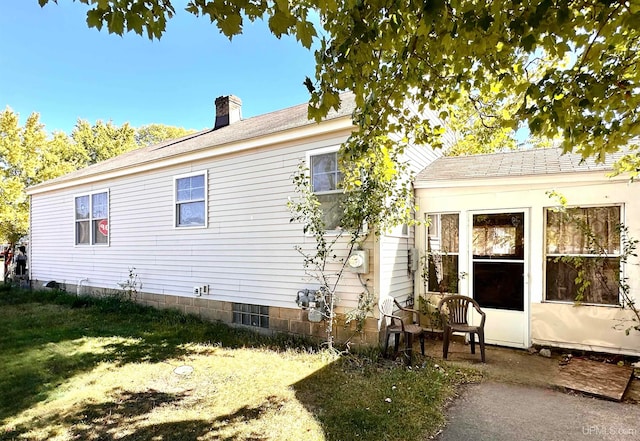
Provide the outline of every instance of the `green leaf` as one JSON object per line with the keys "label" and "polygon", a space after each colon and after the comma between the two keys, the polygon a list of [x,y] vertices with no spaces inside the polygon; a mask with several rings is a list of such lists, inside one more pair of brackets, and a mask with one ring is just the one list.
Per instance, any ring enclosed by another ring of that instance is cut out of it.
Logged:
{"label": "green leaf", "polygon": [[114,33],[121,36],[124,32],[124,25],[125,27],[124,18],[124,12],[117,10],[111,13],[106,15],[108,27],[108,31],[111,33]]}
{"label": "green leaf", "polygon": [[488,31],[492,24],[494,20],[490,15],[487,14],[478,20],[478,24],[483,31]]}
{"label": "green leaf", "polygon": [[219,19],[217,25],[224,35],[230,38],[241,33],[242,31],[242,17],[238,14],[234,13],[223,18],[225,19]]}
{"label": "green leaf", "polygon": [[97,10],[89,10],[87,13],[87,18],[86,20],[87,24],[90,28],[93,27],[98,28],[96,29],[100,30],[102,29],[103,21],[103,17],[102,12],[101,12]]}
{"label": "green leaf", "polygon": [[288,33],[290,28],[291,27],[296,25],[296,19],[290,15],[284,13],[277,10],[269,19],[268,23],[270,29],[276,37],[280,38],[283,35]]}
{"label": "green leaf", "polygon": [[306,21],[304,22],[296,22],[296,36],[303,46],[307,48],[311,47],[313,40],[313,38],[317,36],[316,30],[311,22]]}
{"label": "green leaf", "polygon": [[129,12],[126,16],[127,27],[127,31],[133,31],[139,35],[142,35],[144,20],[139,15],[135,13]]}
{"label": "green leaf", "polygon": [[536,43],[536,39],[534,35],[530,34],[528,34],[521,40],[521,44],[524,50],[528,52],[532,51]]}

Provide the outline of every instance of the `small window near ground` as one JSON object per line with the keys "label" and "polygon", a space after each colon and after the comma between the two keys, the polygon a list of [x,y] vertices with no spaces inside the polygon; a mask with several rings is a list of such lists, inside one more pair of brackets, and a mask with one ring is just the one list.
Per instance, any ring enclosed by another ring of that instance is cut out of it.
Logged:
{"label": "small window near ground", "polygon": [[109,245],[109,193],[103,191],[75,197],[75,245]]}
{"label": "small window near ground", "polygon": [[569,208],[564,211],[546,210],[546,292],[545,297],[547,301],[572,302],[578,301],[585,304],[620,305],[619,291],[620,287],[621,255],[620,236],[621,206],[608,206],[606,207]]}
{"label": "small window near ground", "polygon": [[177,227],[197,227],[206,226],[206,173],[197,174],[175,178],[175,218]]}
{"label": "small window near ground", "polygon": [[345,197],[345,193],[342,189],[342,184],[343,176],[338,167],[338,150],[332,152],[317,154],[311,154],[309,158],[310,166],[310,175],[312,190],[320,203],[323,213],[323,218],[326,230],[335,230],[339,228],[343,217],[343,210],[342,203]]}
{"label": "small window near ground", "polygon": [[264,328],[269,328],[269,307],[257,305],[237,303],[233,303],[232,311],[233,313],[232,323]]}
{"label": "small window near ground", "polygon": [[448,214],[440,213],[433,213],[427,215],[429,222],[427,234],[427,266],[426,270],[427,288],[429,292],[450,293],[458,293],[459,271],[459,265],[458,261],[459,253],[459,214],[455,213]]}

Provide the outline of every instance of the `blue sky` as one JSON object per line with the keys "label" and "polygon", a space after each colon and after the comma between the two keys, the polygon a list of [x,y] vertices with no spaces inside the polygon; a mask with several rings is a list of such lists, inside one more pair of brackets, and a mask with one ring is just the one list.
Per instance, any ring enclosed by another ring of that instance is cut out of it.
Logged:
{"label": "blue sky", "polygon": [[134,33],[127,33],[122,37],[88,28],[85,23],[87,6],[70,0],[60,0],[41,8],[36,0],[1,0],[0,5],[0,110],[8,106],[19,114],[21,125],[31,113],[38,112],[47,132],[61,130],[70,133],[78,119],[112,121],[118,125],[128,122],[135,127],[152,123],[158,123],[195,129],[212,127],[215,112],[214,99],[222,95],[233,94],[242,98],[244,118],[306,102],[309,94],[302,84],[306,75],[313,78],[315,69],[313,54],[291,38],[278,39],[271,35],[264,22],[245,23],[244,33],[229,42],[207,18],[193,16],[185,11],[179,1],[175,1],[176,15],[168,24],[167,31],[160,41],[151,41]]}

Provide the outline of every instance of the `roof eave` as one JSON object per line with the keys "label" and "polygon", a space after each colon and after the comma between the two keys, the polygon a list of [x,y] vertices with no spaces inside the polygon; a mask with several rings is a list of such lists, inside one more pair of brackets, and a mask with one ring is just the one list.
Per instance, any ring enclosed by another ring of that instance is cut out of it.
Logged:
{"label": "roof eave", "polygon": [[474,178],[429,180],[416,180],[414,183],[414,189],[460,188],[486,186],[513,185],[529,185],[549,183],[549,184],[562,183],[579,183],[599,181],[604,183],[609,182],[618,182],[629,181],[629,177],[623,174],[615,176],[607,176],[612,170],[609,169],[605,170],[593,170],[543,174],[498,176]]}
{"label": "roof eave", "polygon": [[195,151],[166,156],[161,159],[155,159],[129,166],[122,166],[106,172],[97,172],[61,181],[57,180],[50,183],[45,182],[34,186],[27,189],[27,194],[32,195],[121,177],[180,164],[258,148],[267,147],[283,143],[321,135],[354,130],[351,115],[344,115],[316,123],[312,121],[304,125],[280,131],[264,136],[260,136],[208,147],[201,148]]}

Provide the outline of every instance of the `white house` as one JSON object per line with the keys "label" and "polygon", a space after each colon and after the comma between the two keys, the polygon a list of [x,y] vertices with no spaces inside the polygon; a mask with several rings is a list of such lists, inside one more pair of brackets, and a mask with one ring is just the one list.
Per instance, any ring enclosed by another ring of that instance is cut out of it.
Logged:
{"label": "white house", "polygon": [[[319,124],[308,120],[306,104],[247,119],[241,119],[241,101],[235,96],[217,98],[215,128],[130,152],[31,188],[30,273],[34,285],[55,281],[74,291],[89,293],[117,289],[132,267],[142,283],[139,301],[161,308],[175,308],[212,319],[299,334],[324,336],[323,324],[310,322],[295,302],[297,291],[315,286],[304,274],[301,255],[294,249],[295,244],[315,248],[314,239],[303,234],[301,225],[291,222],[286,200],[295,193],[292,178],[300,161],[308,161],[319,194],[325,198],[341,191],[336,185],[338,147],[352,133],[353,96],[344,94],[342,107]],[[365,278],[372,292],[391,295],[403,300],[412,297],[415,279],[408,252],[415,242],[410,231],[401,230],[364,244],[369,256]],[[362,287],[356,275],[349,272],[341,288],[338,311],[345,312],[356,307]],[[417,172],[439,155],[424,147],[408,149],[407,157]],[[365,340],[371,343],[379,341],[375,321],[366,327]]]}
{"label": "white house", "polygon": [[[616,282],[618,274],[626,280],[631,299],[640,300],[640,265],[637,256],[621,263],[622,244],[616,229],[620,223],[628,227],[629,237],[640,239],[640,188],[624,176],[608,177],[614,157],[600,165],[572,154],[562,155],[559,149],[532,150],[462,157],[443,157],[428,165],[418,176],[415,182],[417,203],[425,217],[431,218],[431,224],[416,231],[416,244],[427,258],[423,275],[416,278],[417,295],[427,298],[448,292],[458,292],[475,298],[487,313],[485,332],[487,343],[523,348],[535,344],[613,353],[640,355],[640,333],[633,331],[627,336],[624,330],[635,323]],[[597,253],[590,249],[582,231],[554,210],[560,204],[554,195],[562,195],[571,214],[578,217],[597,236],[604,252]],[[590,284],[578,305],[576,300],[581,284],[576,284],[577,271],[563,256],[579,257],[594,264],[582,275]]]}
{"label": "white house", "polygon": [[[314,238],[304,235],[300,224],[291,223],[286,200],[295,194],[292,178],[301,160],[310,167],[314,188],[321,200],[330,201],[341,191],[337,186],[337,150],[352,132],[353,96],[345,94],[342,107],[320,123],[308,121],[306,104],[242,120],[240,99],[230,96],[217,98],[214,128],[175,140],[136,150],[31,188],[30,275],[35,287],[51,280],[80,293],[101,293],[119,288],[132,267],[142,283],[139,301],[160,308],[174,308],[215,320],[304,335],[324,336],[324,324],[311,321],[295,302],[297,291],[318,286],[305,275],[301,256],[293,247],[315,248]],[[524,348],[534,344],[640,355],[639,333],[624,334],[632,317],[615,282],[618,273],[627,281],[631,299],[640,298],[640,265],[636,256],[622,263],[622,243],[615,229],[620,222],[628,227],[631,238],[640,238],[640,199],[637,188],[623,176],[607,178],[612,159],[600,165],[554,149],[522,151],[464,157],[443,157],[427,147],[412,147],[405,154],[415,172],[422,170],[414,182],[417,204],[431,223],[414,229],[402,229],[363,244],[368,257],[362,278],[348,272],[339,291],[338,313],[355,309],[363,281],[375,295],[392,295],[402,302],[456,292],[474,297],[487,313],[486,336],[488,343]],[[562,221],[550,192],[566,197],[568,210],[585,221],[605,245],[606,257],[594,255],[575,226]],[[576,271],[562,257],[572,256],[600,264],[584,276],[591,284],[576,307]],[[375,318],[365,325],[364,342],[374,344],[380,341]],[[414,246],[420,251],[422,266],[412,260]],[[349,339],[349,333],[338,326],[338,340]]]}

